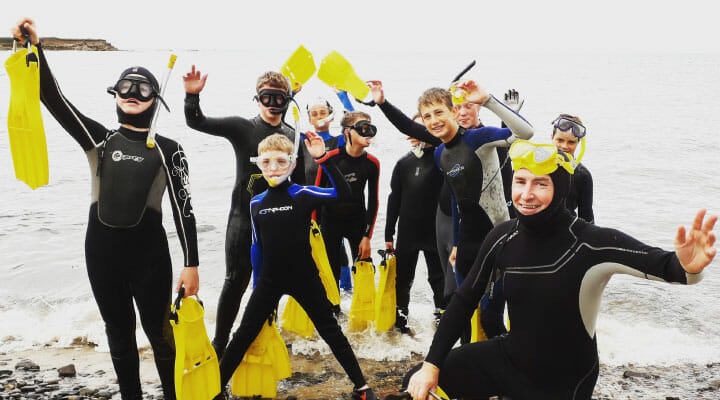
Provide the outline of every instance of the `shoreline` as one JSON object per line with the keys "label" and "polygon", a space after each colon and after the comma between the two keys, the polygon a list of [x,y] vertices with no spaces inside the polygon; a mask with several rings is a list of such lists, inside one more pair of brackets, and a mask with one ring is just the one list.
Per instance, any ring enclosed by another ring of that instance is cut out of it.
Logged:
{"label": "shoreline", "polygon": [[[110,43],[102,39],[75,39],[51,37],[42,37],[40,39],[45,50],[69,50],[92,51],[118,51],[119,49],[115,47]],[[12,50],[13,46],[13,37],[0,37],[0,50]]]}
{"label": "shoreline", "polygon": [[[18,398],[19,389],[25,390],[29,398],[63,399],[84,396],[95,399],[119,399],[118,388],[109,353],[101,353],[86,345],[68,347],[37,346],[28,350],[4,352],[0,351],[0,399]],[[712,399],[720,397],[720,362],[703,365],[682,363],[668,366],[644,366],[632,365],[608,366],[600,363],[600,375],[592,397],[597,400],[618,399],[682,399],[689,398]],[[332,355],[297,355],[290,351],[290,357],[293,376],[278,383],[278,399],[345,399],[352,389],[352,385],[339,365]],[[381,397],[398,390],[405,372],[423,359],[420,355],[415,355],[410,359],[395,361],[358,360],[371,388]],[[140,372],[145,398],[153,399],[163,398],[151,353],[148,348],[140,348]],[[72,363],[77,373],[76,377],[59,378],[59,369]],[[24,360],[30,360],[38,365],[39,370],[17,370],[16,365]]]}

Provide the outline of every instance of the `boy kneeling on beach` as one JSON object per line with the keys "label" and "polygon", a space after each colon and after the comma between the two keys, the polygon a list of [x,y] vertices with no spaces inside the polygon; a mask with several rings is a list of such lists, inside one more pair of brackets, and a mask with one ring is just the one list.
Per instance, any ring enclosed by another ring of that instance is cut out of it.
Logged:
{"label": "boy kneeling on beach", "polygon": [[308,132],[305,142],[309,153],[327,174],[332,184],[330,188],[297,185],[287,179],[295,166],[293,142],[281,134],[270,135],[259,143],[257,164],[269,186],[268,190],[254,197],[250,202],[252,231],[252,262],[257,284],[245,309],[240,326],[235,333],[222,358],[220,365],[222,388],[226,386],[247,350],[284,293],[292,296],[303,308],[354,384],[353,399],[372,400],[378,399],[368,386],[352,349],[336,320],[311,254],[308,231],[312,212],[322,205],[349,198],[351,191],[350,187],[334,163],[333,158],[339,150],[326,152],[323,140],[316,133]]}

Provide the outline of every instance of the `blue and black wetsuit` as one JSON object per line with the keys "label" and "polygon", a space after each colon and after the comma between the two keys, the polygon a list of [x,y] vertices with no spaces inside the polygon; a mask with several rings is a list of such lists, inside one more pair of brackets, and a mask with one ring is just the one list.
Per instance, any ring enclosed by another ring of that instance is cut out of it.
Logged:
{"label": "blue and black wetsuit", "polygon": [[442,186],[443,176],[436,166],[432,148],[423,149],[423,155],[419,158],[412,151],[401,158],[394,167],[391,179],[391,192],[388,198],[385,231],[385,242],[393,242],[396,222],[398,225],[398,233],[396,246],[397,268],[396,286],[398,315],[395,326],[406,327],[411,286],[414,279],[417,260],[420,251],[424,252],[428,273],[428,281],[432,290],[435,309],[445,309],[444,284],[444,276],[436,245],[435,218],[439,194],[438,187]]}
{"label": "blue and black wetsuit", "polygon": [[[187,93],[185,100],[185,116],[188,126],[199,131],[227,139],[232,144],[236,160],[236,176],[232,194],[225,241],[226,277],[218,303],[215,335],[212,343],[219,357],[221,356],[229,338],[230,331],[237,315],[243,295],[250,280],[252,269],[250,257],[251,234],[249,204],[251,198],[267,189],[268,185],[257,166],[249,160],[257,155],[257,145],[266,137],[274,133],[280,133],[294,140],[294,130],[283,123],[273,126],[263,120],[259,115],[250,120],[238,116],[218,118],[207,117],[203,114],[199,103],[200,99],[198,94]],[[292,176],[293,182],[305,182],[304,172],[302,168],[296,168]],[[304,160],[298,160],[298,165],[303,165]],[[302,151],[299,158],[304,158]]]}
{"label": "blue and black wetsuit", "polygon": [[[439,385],[453,398],[484,398],[497,395],[511,396],[513,400],[536,399],[591,399],[599,368],[596,337],[596,323],[603,290],[614,274],[626,274],[640,278],[685,284],[697,283],[702,276],[685,273],[674,253],[646,245],[617,230],[598,227],[571,215],[564,207],[564,197],[558,211],[547,215],[526,217],[518,213],[520,220],[511,220],[496,227],[486,238],[473,267],[446,310],[425,361],[440,367]],[[489,283],[497,274],[502,275],[503,289],[508,306],[512,329],[505,335],[481,342],[464,345],[451,350],[467,320],[472,314]]]}
{"label": "blue and black wetsuit", "polygon": [[[529,139],[533,134],[532,127],[521,117],[491,96],[484,106],[499,115],[509,128],[486,127],[470,130],[460,127],[456,135],[447,143],[443,143],[427,131],[423,125],[413,121],[387,101],[380,105],[381,110],[400,132],[424,142],[438,145],[435,155],[436,161],[451,189],[454,202],[457,206],[452,208],[456,225],[455,243],[457,247],[456,264],[456,276],[459,284],[463,281],[474,261],[483,239],[493,226],[509,219],[496,147],[507,147],[518,138]],[[484,312],[482,316],[484,329],[488,338],[506,331],[502,320],[502,300],[498,299],[493,312]]]}
{"label": "blue and black wetsuit", "polygon": [[317,161],[328,174],[329,188],[302,186],[286,181],[253,198],[251,202],[252,228],[252,257],[254,270],[260,271],[256,286],[251,295],[240,324],[225,352],[220,364],[222,388],[227,384],[247,350],[278,303],[282,295],[288,294],[297,300],[314,324],[320,335],[329,345],[333,353],[357,388],[363,387],[366,383],[352,349],[333,315],[332,305],[328,299],[311,254],[308,231],[312,212],[318,207],[342,201],[351,196],[351,189],[334,163],[338,150],[333,150]]}
{"label": "blue and black wetsuit", "polygon": [[[377,158],[366,152],[358,157],[349,156],[345,147],[339,147],[335,162],[351,188],[352,193],[350,199],[323,206],[318,216],[330,264],[337,282],[340,278],[340,268],[343,264],[343,255],[345,251],[342,245],[342,239],[347,238],[350,244],[353,259],[357,258],[360,243],[363,237],[371,238],[374,228],[379,204],[378,191],[380,164]],[[330,183],[327,177],[319,171],[316,185],[322,187],[328,187]],[[365,196],[366,185],[368,193],[367,202]]]}
{"label": "blue and black wetsuit", "polygon": [[170,139],[157,134],[155,148],[149,150],[146,145],[147,132],[135,131],[121,127],[113,131],[81,113],[62,93],[49,67],[41,45],[37,45],[40,58],[40,99],[57,121],[80,145],[88,158],[92,181],[92,192],[85,243],[86,264],[93,294],[105,324],[111,356],[123,399],[142,399],[138,353],[135,335],[136,321],[134,302],[139,312],[143,328],[150,342],[166,399],[174,399],[174,343],[168,317],[172,291],[172,268],[167,239],[162,223],[162,199],[167,188],[179,240],[183,249],[185,266],[198,266],[196,224],[191,202],[187,159],[181,145]]}
{"label": "blue and black wetsuit", "polygon": [[594,214],[592,206],[593,200],[593,182],[591,172],[582,164],[578,164],[573,175],[572,185],[566,203],[568,209],[572,215],[576,215],[588,222],[594,223]]}

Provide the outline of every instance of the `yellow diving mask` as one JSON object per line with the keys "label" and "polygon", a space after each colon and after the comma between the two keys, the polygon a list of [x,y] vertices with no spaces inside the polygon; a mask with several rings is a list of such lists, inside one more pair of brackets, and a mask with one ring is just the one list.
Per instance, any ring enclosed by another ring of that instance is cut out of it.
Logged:
{"label": "yellow diving mask", "polygon": [[559,153],[555,146],[548,144],[535,144],[525,140],[517,140],[511,146],[508,154],[512,161],[514,172],[522,168],[526,168],[536,175],[545,175],[554,172],[560,166],[573,175],[576,165],[571,155],[564,153]]}

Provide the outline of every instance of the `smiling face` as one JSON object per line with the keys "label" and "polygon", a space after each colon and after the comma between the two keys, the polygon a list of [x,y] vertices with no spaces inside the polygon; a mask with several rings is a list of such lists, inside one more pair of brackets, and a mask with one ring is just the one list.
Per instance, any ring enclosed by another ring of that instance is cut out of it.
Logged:
{"label": "smiling face", "polygon": [[560,150],[573,156],[579,142],[579,139],[575,136],[571,130],[563,131],[559,129],[555,129],[552,137],[552,141],[555,146]]}
{"label": "smiling face", "polygon": [[454,110],[457,116],[457,120],[458,124],[464,128],[469,129],[474,128],[478,126],[480,105],[475,103],[471,103],[466,101],[460,104],[454,106]]}
{"label": "smiling face", "polygon": [[451,140],[457,132],[458,126],[454,112],[443,103],[435,102],[425,105],[421,105],[419,110],[423,123],[428,131],[434,136],[445,142]]}
{"label": "smiling face", "polygon": [[533,215],[539,213],[548,207],[553,200],[554,192],[554,185],[550,175],[535,175],[526,168],[522,168],[514,172],[512,187],[512,199],[515,209],[524,215]]}
{"label": "smiling face", "polygon": [[290,156],[288,153],[278,150],[268,150],[259,155],[258,158],[262,159],[267,161],[265,166],[259,166],[264,177],[270,186],[275,186],[283,182],[289,173],[293,165],[290,161]]}

